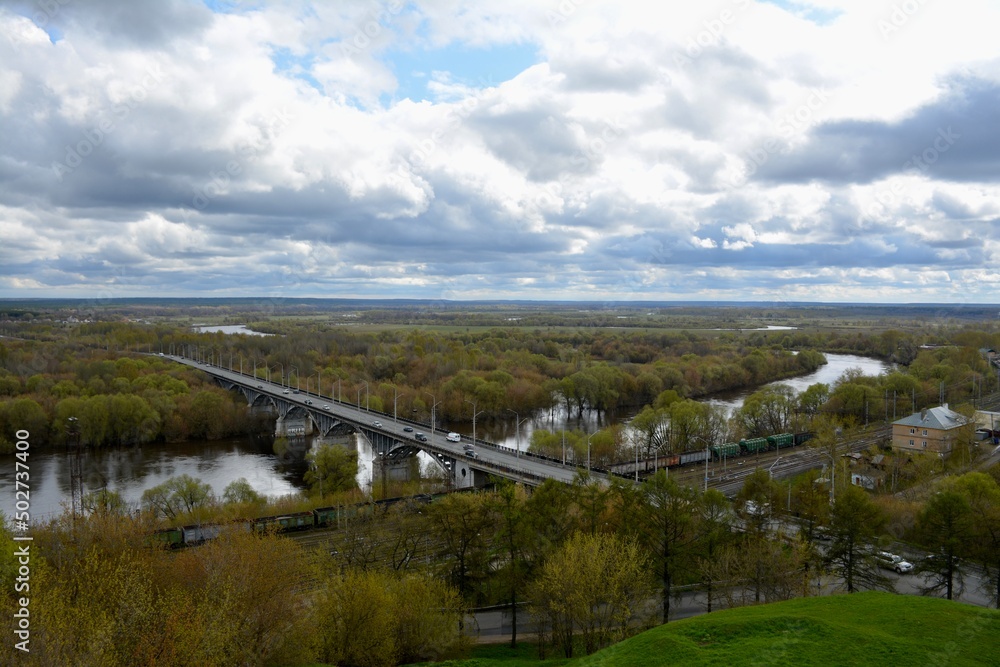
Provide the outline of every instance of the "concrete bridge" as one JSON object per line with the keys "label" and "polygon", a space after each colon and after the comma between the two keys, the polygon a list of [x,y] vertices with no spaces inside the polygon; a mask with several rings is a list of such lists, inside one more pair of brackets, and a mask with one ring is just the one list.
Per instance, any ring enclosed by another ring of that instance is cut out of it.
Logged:
{"label": "concrete bridge", "polygon": [[[426,424],[371,411],[312,392],[305,392],[221,367],[174,355],[162,354],[164,358],[202,370],[225,388],[241,392],[252,410],[268,410],[277,414],[276,435],[317,434],[323,436],[344,435],[355,432],[364,435],[379,455],[383,464],[399,463],[421,451],[426,452],[441,466],[455,488],[480,487],[486,484],[489,476],[500,476],[535,487],[548,478],[571,484],[581,468],[478,439],[474,443],[471,437],[464,435],[456,442],[446,440],[446,434]],[[605,474],[591,471],[591,477],[607,480]],[[465,448],[472,444],[472,453]],[[422,434],[425,440],[417,439]]]}

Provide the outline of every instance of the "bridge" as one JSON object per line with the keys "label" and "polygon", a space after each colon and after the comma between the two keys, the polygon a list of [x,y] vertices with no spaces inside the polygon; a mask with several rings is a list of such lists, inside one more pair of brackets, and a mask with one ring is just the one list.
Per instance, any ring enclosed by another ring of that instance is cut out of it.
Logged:
{"label": "bridge", "polygon": [[[527,453],[464,435],[456,442],[447,440],[445,434],[430,425],[369,410],[316,393],[294,389],[243,373],[176,355],[162,354],[163,358],[195,368],[211,376],[222,387],[242,393],[251,409],[270,409],[278,414],[278,433],[300,433],[298,426],[288,427],[289,422],[303,423],[302,434],[309,431],[325,436],[360,433],[368,440],[384,462],[390,463],[402,461],[422,450],[441,466],[455,488],[480,487],[486,484],[489,476],[499,476],[536,487],[548,478],[571,484],[581,469],[556,460]],[[606,480],[606,474],[591,471],[591,477]]]}

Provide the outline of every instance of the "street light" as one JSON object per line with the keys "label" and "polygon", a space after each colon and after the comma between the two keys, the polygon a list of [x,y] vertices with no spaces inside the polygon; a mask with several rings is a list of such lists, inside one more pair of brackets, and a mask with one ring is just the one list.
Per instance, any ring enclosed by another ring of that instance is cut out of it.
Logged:
{"label": "street light", "polygon": [[465,398],[465,402],[470,403],[473,407],[473,442],[475,445],[477,441],[476,432],[476,419],[478,415],[485,411],[476,412],[476,402]]}
{"label": "street light", "polygon": [[398,422],[397,415],[398,388],[394,384],[393,388],[394,392],[393,411],[394,419],[394,423]]}
{"label": "street light", "polygon": [[296,390],[300,389],[299,378],[299,370],[297,366],[291,365],[289,372],[289,386],[290,384],[291,372],[294,368],[296,376]]}
{"label": "street light", "polygon": [[705,460],[704,485],[704,491],[706,491],[707,493],[709,477],[710,442],[708,439],[700,435],[691,435],[692,439],[699,440],[705,444],[705,449],[706,453]]}
{"label": "street light", "polygon": [[423,392],[432,397],[431,420],[431,439],[433,443],[435,428],[435,412],[436,406],[440,404],[440,402],[436,401],[436,397],[432,393],[428,392]]}
{"label": "street light", "polygon": [[529,417],[527,417],[523,420],[520,420],[517,412],[511,409],[506,410],[515,414],[516,423],[515,428],[515,436],[516,442],[515,457],[519,458],[520,447],[519,442],[519,429],[520,425],[526,421],[528,421]]}
{"label": "street light", "polygon": [[587,470],[589,474],[591,467],[591,439],[592,435],[596,434],[596,432],[588,435],[587,440]]}
{"label": "street light", "polygon": [[773,469],[777,464],[783,457],[782,456],[778,456],[768,469],[769,479],[773,480]]}

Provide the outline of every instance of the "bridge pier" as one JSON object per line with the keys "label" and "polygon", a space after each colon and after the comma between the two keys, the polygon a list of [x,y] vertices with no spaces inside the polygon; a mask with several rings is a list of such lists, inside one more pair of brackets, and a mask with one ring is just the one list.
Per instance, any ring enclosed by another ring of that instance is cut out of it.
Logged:
{"label": "bridge pier", "polygon": [[299,414],[289,414],[283,417],[279,416],[276,421],[275,428],[275,437],[305,436],[313,434],[313,424],[311,419],[307,416]]}

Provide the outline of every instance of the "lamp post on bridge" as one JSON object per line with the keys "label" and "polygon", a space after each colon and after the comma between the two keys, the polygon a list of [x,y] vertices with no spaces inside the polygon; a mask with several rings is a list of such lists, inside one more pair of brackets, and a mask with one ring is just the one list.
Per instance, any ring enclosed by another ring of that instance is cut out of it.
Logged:
{"label": "lamp post on bridge", "polygon": [[587,470],[589,475],[591,468],[591,437],[598,432],[595,432],[587,435]]}
{"label": "lamp post on bridge", "polygon": [[436,406],[440,404],[440,402],[436,401],[436,397],[429,392],[424,392],[432,397],[431,418],[431,442],[433,443],[434,436],[435,430],[435,412]]}
{"label": "lamp post on bridge", "polygon": [[296,390],[300,390],[299,374],[300,372],[297,366],[290,365],[289,375],[288,379],[289,381],[288,383],[290,387],[291,370],[294,369],[296,376]]}
{"label": "lamp post on bridge", "polygon": [[465,402],[470,403],[473,407],[473,444],[477,444],[476,425],[476,420],[478,415],[485,411],[476,412],[476,402],[465,398]]}
{"label": "lamp post on bridge", "polygon": [[[369,401],[369,386],[367,381],[361,381],[364,386],[366,395],[366,405],[365,410],[368,411]],[[357,393],[357,407],[360,412],[360,393],[361,389],[359,386]]]}
{"label": "lamp post on bridge", "polygon": [[516,458],[519,458],[520,447],[519,442],[519,428],[521,423],[528,421],[529,417],[524,418],[524,420],[519,420],[519,414],[515,411],[511,409],[506,409],[515,414],[516,423],[515,426],[515,439],[516,443],[515,454]]}
{"label": "lamp post on bridge", "polygon": [[393,384],[394,396],[393,407],[394,423],[398,423],[397,412],[398,388]]}

